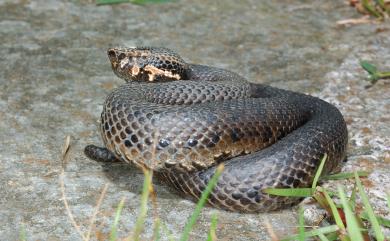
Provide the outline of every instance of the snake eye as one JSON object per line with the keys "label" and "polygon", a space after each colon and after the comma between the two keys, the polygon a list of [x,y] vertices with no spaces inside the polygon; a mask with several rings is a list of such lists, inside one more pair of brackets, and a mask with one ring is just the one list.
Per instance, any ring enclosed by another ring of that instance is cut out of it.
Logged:
{"label": "snake eye", "polygon": [[127,56],[123,53],[121,53],[120,55],[119,53],[118,60],[121,60],[125,58]]}

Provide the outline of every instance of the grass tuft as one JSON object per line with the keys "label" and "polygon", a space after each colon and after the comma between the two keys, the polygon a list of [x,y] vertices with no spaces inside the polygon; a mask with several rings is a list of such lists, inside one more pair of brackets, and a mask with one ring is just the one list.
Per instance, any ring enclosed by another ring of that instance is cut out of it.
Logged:
{"label": "grass tuft", "polygon": [[320,164],[316,172],[312,183],[312,187],[310,188],[266,188],[262,190],[262,192],[273,195],[283,196],[294,197],[308,197],[312,196],[315,192],[318,181],[321,175],[327,158],[327,154],[325,153],[320,162]]}
{"label": "grass tuft", "polygon": [[20,229],[19,232],[19,240],[21,241],[25,241],[27,240],[26,235],[26,231],[24,223],[21,223]]}
{"label": "grass tuft", "polygon": [[220,164],[217,168],[214,175],[213,176],[210,180],[206,188],[202,193],[201,197],[198,202],[195,209],[186,225],[185,224],[184,230],[180,239],[180,241],[185,241],[189,239],[189,235],[200,214],[201,211],[204,206],[209,195],[212,190],[216,184],[218,180],[218,179],[222,172],[224,168],[224,164]]}
{"label": "grass tuft", "polygon": [[372,208],[372,207],[369,202],[367,195],[364,190],[359,177],[358,176],[356,172],[355,174],[355,181],[362,201],[366,212],[373,229],[375,234],[376,240],[381,241],[385,240],[384,239],[384,236],[381,230],[378,220],[377,220]]}
{"label": "grass tuft", "polygon": [[364,241],[363,235],[361,233],[361,229],[355,216],[346,197],[344,190],[341,186],[338,186],[338,190],[340,198],[341,203],[346,217],[347,228],[349,236],[350,236],[351,240],[356,241]]}
{"label": "grass tuft", "polygon": [[146,217],[148,208],[147,207],[148,200],[149,196],[153,189],[152,184],[152,171],[145,169],[143,169],[144,175],[144,180],[143,189],[141,197],[141,203],[140,212],[137,219],[135,229],[134,231],[132,240],[137,241],[138,241],[142,232],[144,228],[144,224]]}
{"label": "grass tuft", "polygon": [[390,78],[390,71],[382,72],[378,71],[376,66],[375,66],[367,61],[363,60],[360,62],[361,67],[368,72],[369,76],[369,80],[370,80],[372,84],[374,84],[380,79]]}
{"label": "grass tuft", "polygon": [[305,226],[304,215],[304,211],[302,207],[300,207],[299,210],[299,235],[298,240],[301,241],[305,241]]}
{"label": "grass tuft", "polygon": [[217,218],[217,214],[215,213],[213,213],[211,218],[211,222],[210,229],[208,235],[207,241],[213,241],[217,240],[216,232],[218,219]]}
{"label": "grass tuft", "polygon": [[[319,228],[309,231],[305,232],[305,237],[308,238],[317,236],[321,234],[325,235],[326,234],[337,232],[339,229],[337,225],[332,225],[328,226]],[[291,235],[280,240],[282,241],[299,240],[299,234],[297,235]]]}
{"label": "grass tuft", "polygon": [[124,199],[123,197],[119,204],[116,210],[116,212],[113,224],[112,225],[109,238],[110,241],[114,241],[117,240],[117,233],[119,221],[122,210],[124,206],[125,201],[125,197]]}
{"label": "grass tuft", "polygon": [[[340,173],[329,175],[322,177],[321,176],[321,180],[341,180],[345,179],[354,178],[355,177],[355,172],[347,172],[345,173]],[[359,177],[365,177],[369,176],[371,172],[365,171],[357,171],[356,173],[357,173]]]}
{"label": "grass tuft", "polygon": [[[334,220],[335,224],[324,227],[305,230],[304,216],[302,206],[299,210],[299,219],[298,234],[286,237],[280,240],[303,240],[310,239],[352,241],[369,240],[367,229],[362,220],[369,221],[374,232],[375,239],[379,241],[384,241],[385,239],[380,226],[390,227],[390,220],[379,216],[375,215],[364,190],[359,177],[369,176],[369,172],[365,172],[343,173],[321,177],[322,171],[328,155],[324,155],[313,180],[311,188],[292,188],[284,189],[270,188],[263,190],[267,194],[295,197],[305,197],[312,196],[328,213]],[[104,188],[98,200],[86,234],[82,233],[80,227],[76,222],[69,207],[65,193],[64,177],[66,165],[69,159],[69,154],[71,146],[71,140],[69,136],[65,140],[61,155],[62,169],[59,176],[62,198],[69,218],[72,224],[83,240],[88,241],[92,232],[98,211],[107,190],[107,184]],[[140,210],[132,236],[123,240],[139,240],[144,229],[145,221],[147,214],[149,197],[154,201],[154,194],[152,182],[153,172],[149,170],[144,169],[144,182],[141,197],[141,201]],[[222,163],[217,168],[196,205],[195,209],[185,225],[180,241],[185,241],[189,239],[190,233],[194,226],[211,192],[217,183],[220,176],[224,168]],[[319,180],[329,180],[348,179],[354,177],[354,187],[351,195],[348,199],[342,187],[338,185],[338,193],[334,193],[322,187],[317,186]],[[160,228],[169,241],[174,241],[172,234],[165,224],[159,218],[157,214],[154,219],[153,234],[152,240],[160,240]],[[111,227],[109,238],[110,241],[118,240],[118,227],[121,214],[125,201],[124,197],[118,205],[113,223]],[[216,213],[212,214],[210,228],[208,234],[207,241],[212,241],[217,240],[216,234],[218,221]],[[355,209],[356,195],[359,195],[363,204],[364,212],[360,213]],[[26,240],[26,232],[23,223],[19,231],[19,240]],[[279,240],[274,232],[270,224],[266,222],[267,229],[269,230],[272,240]],[[342,204],[337,206],[331,197],[338,196]],[[387,192],[387,203],[390,210],[390,194]],[[376,71],[376,68],[367,67],[369,71]]]}

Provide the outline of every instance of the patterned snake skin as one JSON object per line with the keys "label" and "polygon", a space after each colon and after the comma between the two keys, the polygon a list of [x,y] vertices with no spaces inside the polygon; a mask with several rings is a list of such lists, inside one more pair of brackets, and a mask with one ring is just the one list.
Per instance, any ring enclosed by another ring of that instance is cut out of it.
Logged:
{"label": "patterned snake skin", "polygon": [[242,77],[230,71],[206,66],[185,63],[180,56],[165,48],[145,48],[112,48],[107,51],[114,73],[128,82],[112,92],[106,99],[101,117],[101,132],[106,148],[90,145],[85,148],[86,155],[92,159],[105,161],[118,159],[154,170],[158,177],[183,194],[197,200],[215,171],[217,164],[224,161],[225,168],[208,200],[210,205],[231,211],[252,212],[260,212],[274,210],[298,203],[301,199],[274,196],[263,193],[263,189],[269,187],[306,187],[310,186],[323,154],[329,154],[323,173],[334,172],[345,157],[347,141],[347,128],[341,113],[332,105],[315,97],[262,85],[248,82]]}

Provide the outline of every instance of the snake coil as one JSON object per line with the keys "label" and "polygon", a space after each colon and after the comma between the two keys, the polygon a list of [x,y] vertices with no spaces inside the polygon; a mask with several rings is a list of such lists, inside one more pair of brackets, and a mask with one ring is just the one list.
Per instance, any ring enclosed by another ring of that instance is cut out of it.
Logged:
{"label": "snake coil", "polygon": [[345,121],[336,107],[316,97],[249,82],[237,74],[230,71],[202,65],[188,64],[180,56],[168,49],[162,48],[140,47],[136,48],[112,48],[107,51],[114,73],[119,77],[125,79],[127,83],[114,90],[106,99],[101,116],[101,132],[105,148],[90,145],[85,148],[85,152],[88,157],[98,160],[113,160],[118,159],[154,170],[160,178],[181,193],[198,200],[214,173],[218,163],[224,162],[225,168],[208,200],[209,205],[232,211],[251,212],[270,211],[296,204],[301,199],[269,195],[262,192],[264,188],[310,187],[322,156],[327,153],[328,157],[323,173],[334,172],[346,155],[347,137],[347,129]]}

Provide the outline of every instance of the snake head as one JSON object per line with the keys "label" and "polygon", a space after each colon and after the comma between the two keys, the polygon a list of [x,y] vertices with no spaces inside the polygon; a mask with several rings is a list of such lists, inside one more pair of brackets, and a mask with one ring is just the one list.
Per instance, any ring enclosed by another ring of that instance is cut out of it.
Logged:
{"label": "snake head", "polygon": [[123,47],[118,47],[116,48],[108,48],[107,53],[114,73],[119,77],[128,81],[142,81],[147,82],[168,81],[186,79],[186,71],[188,70],[188,66],[180,56],[168,49],[164,48],[142,47],[129,48]]}

